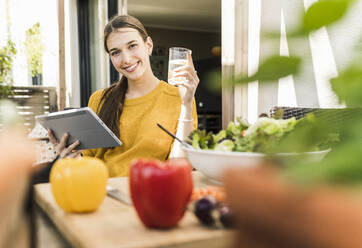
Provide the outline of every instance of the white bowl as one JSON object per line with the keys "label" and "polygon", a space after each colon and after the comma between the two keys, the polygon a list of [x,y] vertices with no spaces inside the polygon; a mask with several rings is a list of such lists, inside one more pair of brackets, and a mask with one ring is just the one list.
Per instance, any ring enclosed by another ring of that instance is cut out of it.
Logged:
{"label": "white bowl", "polygon": [[[266,155],[262,153],[246,152],[229,152],[225,151],[205,150],[190,148],[184,146],[183,149],[185,152],[188,159],[193,166],[195,168],[202,173],[207,176],[219,182],[223,173],[226,170],[234,168],[252,168],[261,164]],[[327,150],[311,152],[307,152],[302,154],[308,161],[312,162],[316,162],[321,161],[330,150],[331,149]],[[296,157],[302,155],[297,153],[281,153],[277,156],[284,161],[293,161]]]}

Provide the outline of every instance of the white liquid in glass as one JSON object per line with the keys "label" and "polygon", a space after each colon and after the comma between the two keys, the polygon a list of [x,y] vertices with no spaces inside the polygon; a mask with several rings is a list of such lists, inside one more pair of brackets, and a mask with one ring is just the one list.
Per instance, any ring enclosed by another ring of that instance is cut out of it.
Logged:
{"label": "white liquid in glass", "polygon": [[173,85],[178,82],[186,81],[186,79],[187,78],[183,77],[172,78],[173,71],[179,67],[186,65],[187,65],[188,61],[185,59],[174,59],[169,61],[168,81],[168,82]]}

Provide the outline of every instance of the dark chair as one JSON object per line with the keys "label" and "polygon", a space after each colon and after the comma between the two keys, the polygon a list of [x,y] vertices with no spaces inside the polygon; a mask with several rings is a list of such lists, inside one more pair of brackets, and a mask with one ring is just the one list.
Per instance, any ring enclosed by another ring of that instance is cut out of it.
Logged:
{"label": "dark chair", "polygon": [[305,116],[309,113],[318,110],[317,108],[311,108],[295,107],[291,107],[275,106],[270,109],[270,117],[273,117],[280,113],[282,113],[282,119],[287,119],[293,117],[294,117],[297,119],[301,118]]}
{"label": "dark chair", "polygon": [[277,115],[282,117],[282,119],[287,119],[293,117],[297,119],[304,117],[309,113],[313,113],[316,117],[321,119],[329,123],[334,126],[335,129],[340,131],[343,130],[346,121],[350,121],[358,118],[362,118],[362,108],[315,108],[293,107],[276,106],[270,109],[270,116],[273,117]]}

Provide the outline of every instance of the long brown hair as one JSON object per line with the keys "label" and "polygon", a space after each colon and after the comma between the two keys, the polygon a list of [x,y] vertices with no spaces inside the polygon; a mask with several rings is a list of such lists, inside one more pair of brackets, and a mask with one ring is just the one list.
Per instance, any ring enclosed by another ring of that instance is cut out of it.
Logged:
{"label": "long brown hair", "polygon": [[[120,124],[120,119],[123,109],[125,98],[126,93],[128,88],[128,82],[127,78],[123,76],[119,81],[111,86],[105,90],[99,103],[97,111],[99,116],[102,120],[114,133],[118,137],[120,137],[120,132],[119,128]],[[126,27],[136,29],[142,37],[145,42],[148,36],[147,32],[141,22],[136,18],[132,16],[126,15],[118,15],[111,18],[107,24],[104,29],[104,47],[107,53],[109,52],[107,45],[107,38],[111,33],[116,31],[120,28],[124,28]]]}

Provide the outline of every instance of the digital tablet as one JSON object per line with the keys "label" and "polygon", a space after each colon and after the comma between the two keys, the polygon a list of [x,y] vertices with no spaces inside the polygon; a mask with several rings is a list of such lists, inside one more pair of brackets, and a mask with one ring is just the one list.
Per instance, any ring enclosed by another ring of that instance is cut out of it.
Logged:
{"label": "digital tablet", "polygon": [[97,148],[113,147],[122,145],[122,142],[118,138],[89,107],[87,107],[62,111],[36,116],[36,120],[46,129],[51,129],[57,140],[60,140],[64,133],[69,133],[69,135],[67,146],[78,140],[80,141],[80,145],[76,148],[77,150]]}

